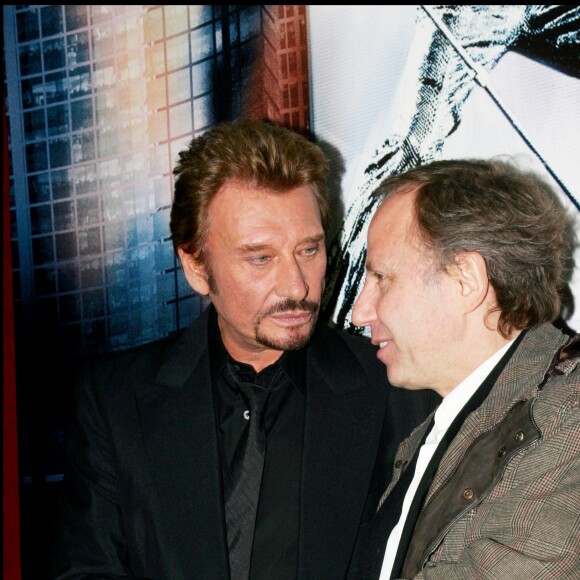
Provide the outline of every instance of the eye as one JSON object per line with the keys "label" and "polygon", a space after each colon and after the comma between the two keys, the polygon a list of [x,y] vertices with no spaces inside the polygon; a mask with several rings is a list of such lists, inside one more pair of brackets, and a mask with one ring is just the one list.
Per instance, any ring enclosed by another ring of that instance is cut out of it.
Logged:
{"label": "eye", "polygon": [[379,286],[389,285],[394,281],[394,277],[392,273],[391,273],[372,272],[372,276],[376,281]]}
{"label": "eye", "polygon": [[266,264],[269,259],[269,256],[265,255],[261,255],[257,256],[254,256],[249,259],[250,263],[258,265]]}
{"label": "eye", "polygon": [[319,249],[319,247],[317,244],[316,246],[308,247],[303,250],[302,253],[308,256],[311,256],[317,253]]}

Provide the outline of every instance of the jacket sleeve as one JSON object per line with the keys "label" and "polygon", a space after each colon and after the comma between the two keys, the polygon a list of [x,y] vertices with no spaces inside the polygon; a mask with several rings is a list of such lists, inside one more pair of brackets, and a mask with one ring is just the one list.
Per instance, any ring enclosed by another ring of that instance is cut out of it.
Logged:
{"label": "jacket sleeve", "polygon": [[76,398],[67,446],[69,463],[68,470],[65,475],[55,523],[55,532],[51,578],[60,580],[97,578],[116,579],[134,577],[127,564],[127,550],[122,518],[118,477],[110,432],[103,409],[95,393],[91,371],[87,368],[81,374],[77,387]]}

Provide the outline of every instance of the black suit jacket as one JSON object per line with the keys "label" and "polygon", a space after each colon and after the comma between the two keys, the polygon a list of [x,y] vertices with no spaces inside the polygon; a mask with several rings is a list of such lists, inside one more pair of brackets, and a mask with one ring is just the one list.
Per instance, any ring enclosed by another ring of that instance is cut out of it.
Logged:
{"label": "black suit jacket", "polygon": [[[207,342],[207,310],[184,333],[125,352],[113,354],[86,369],[80,382],[69,440],[70,472],[65,475],[63,495],[57,519],[52,578],[149,578],[157,580],[210,579],[228,578],[228,561],[217,434]],[[368,339],[320,326],[307,347],[306,402],[302,472],[299,553],[299,578],[339,579],[345,576],[369,491],[385,488],[395,446],[432,408],[430,392],[416,394],[389,388],[385,371]]]}

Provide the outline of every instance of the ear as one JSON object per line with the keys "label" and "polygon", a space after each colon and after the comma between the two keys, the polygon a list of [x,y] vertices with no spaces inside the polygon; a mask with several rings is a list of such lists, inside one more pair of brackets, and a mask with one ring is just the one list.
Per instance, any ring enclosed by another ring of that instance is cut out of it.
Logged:
{"label": "ear", "polygon": [[452,267],[450,273],[458,283],[460,295],[464,302],[468,310],[474,310],[478,307],[485,301],[490,289],[490,285],[487,273],[487,268],[485,260],[478,252],[472,251],[459,253],[456,257],[456,262]]}
{"label": "ear", "polygon": [[185,276],[191,287],[199,294],[203,296],[208,296],[210,291],[207,279],[207,273],[205,267],[202,262],[191,254],[186,252],[182,248],[178,249],[178,253]]}

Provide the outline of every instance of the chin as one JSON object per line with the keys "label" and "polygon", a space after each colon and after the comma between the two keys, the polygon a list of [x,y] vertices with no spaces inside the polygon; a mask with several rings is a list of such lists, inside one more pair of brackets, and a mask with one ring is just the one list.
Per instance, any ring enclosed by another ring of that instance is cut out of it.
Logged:
{"label": "chin", "polygon": [[391,367],[387,366],[387,375],[390,385],[400,388],[409,388],[405,383],[404,379],[397,375],[397,373],[393,371]]}
{"label": "chin", "polygon": [[283,336],[275,336],[257,335],[256,338],[257,342],[269,348],[282,351],[291,350],[298,350],[304,348],[308,343],[312,335],[313,328],[311,328],[307,331],[295,332],[289,333]]}

